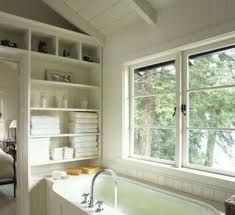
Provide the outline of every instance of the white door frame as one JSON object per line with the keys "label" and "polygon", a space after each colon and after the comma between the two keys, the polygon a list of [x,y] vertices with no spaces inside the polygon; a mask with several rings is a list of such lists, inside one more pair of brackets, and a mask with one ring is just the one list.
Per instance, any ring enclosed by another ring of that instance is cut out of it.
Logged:
{"label": "white door frame", "polygon": [[28,150],[29,114],[29,90],[30,86],[29,83],[30,65],[29,54],[20,54],[13,51],[5,52],[5,50],[0,50],[0,60],[12,61],[17,63],[18,73],[18,110],[17,133],[17,160],[16,173],[17,179],[16,202],[16,211],[17,215],[30,215],[30,207],[29,200],[30,202],[29,193],[29,175],[28,154]]}

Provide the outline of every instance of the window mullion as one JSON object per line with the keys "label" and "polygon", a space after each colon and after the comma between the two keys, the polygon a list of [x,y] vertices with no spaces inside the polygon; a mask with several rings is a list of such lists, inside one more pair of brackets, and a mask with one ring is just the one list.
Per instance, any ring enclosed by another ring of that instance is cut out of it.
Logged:
{"label": "window mullion", "polygon": [[182,135],[181,133],[182,129],[182,125],[181,110],[180,109],[182,101],[182,81],[181,77],[182,77],[181,73],[182,69],[182,52],[178,52],[176,56],[176,64],[175,62],[176,70],[176,116],[176,148],[175,153],[176,167],[181,168],[182,166]]}
{"label": "window mullion", "polygon": [[[188,153],[187,134],[187,125],[188,111],[186,111],[186,116],[181,113],[182,127],[181,133],[182,137],[181,136],[182,146],[182,166],[186,166],[188,163]],[[186,104],[186,108],[188,108],[187,90],[188,82],[188,76],[187,72],[188,66],[188,62],[187,64],[188,59],[187,55],[183,54],[182,59],[181,77],[182,83],[181,90],[182,88],[182,103],[180,104]]]}

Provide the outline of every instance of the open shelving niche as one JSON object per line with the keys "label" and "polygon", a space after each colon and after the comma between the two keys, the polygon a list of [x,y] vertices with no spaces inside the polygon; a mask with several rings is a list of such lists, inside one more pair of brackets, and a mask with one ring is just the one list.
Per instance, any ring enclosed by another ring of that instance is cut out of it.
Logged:
{"label": "open shelving niche", "polygon": [[[75,41],[51,35],[42,34],[37,32],[32,32],[31,35],[30,51],[31,67],[31,81],[30,104],[30,116],[35,115],[54,115],[59,116],[61,123],[61,134],[53,135],[40,135],[36,136],[30,135],[29,139],[33,138],[48,137],[50,138],[50,147],[60,147],[69,145],[69,137],[88,135],[91,133],[75,134],[68,133],[68,113],[73,111],[78,112],[96,112],[98,115],[98,133],[92,133],[97,136],[99,155],[65,160],[50,160],[37,163],[30,163],[32,176],[36,176],[43,172],[47,173],[46,170],[50,171],[52,165],[66,164],[66,167],[74,166],[74,162],[86,161],[90,163],[93,159],[94,163],[100,158],[101,152],[101,135],[102,127],[101,118],[102,98],[101,87],[102,81],[102,66],[100,62],[101,57],[101,48],[100,46],[80,41]],[[55,72],[71,74],[71,83],[48,80],[48,73],[53,73]],[[48,53],[44,53],[38,52],[38,45],[40,41],[46,41],[48,44]],[[58,107],[57,100],[63,96],[68,98],[69,104],[67,108]],[[47,107],[40,107],[40,98],[42,94],[47,95]],[[71,50],[71,57],[63,57],[63,51],[65,48]],[[84,98],[88,100],[88,107],[84,109],[81,107],[81,103]],[[91,56],[94,62],[83,61],[84,56]]]}

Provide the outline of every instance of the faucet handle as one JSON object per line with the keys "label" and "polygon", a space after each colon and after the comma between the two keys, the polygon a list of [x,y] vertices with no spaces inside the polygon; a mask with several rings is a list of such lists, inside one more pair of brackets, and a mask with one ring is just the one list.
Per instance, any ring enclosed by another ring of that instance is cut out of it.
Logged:
{"label": "faucet handle", "polygon": [[104,201],[97,201],[95,205],[97,205],[97,207],[95,211],[96,212],[98,212],[96,213],[100,212],[104,210],[103,205]]}
{"label": "faucet handle", "polygon": [[85,204],[88,203],[88,196],[91,194],[87,193],[83,193],[82,198],[83,196],[83,202],[82,200],[81,204]]}

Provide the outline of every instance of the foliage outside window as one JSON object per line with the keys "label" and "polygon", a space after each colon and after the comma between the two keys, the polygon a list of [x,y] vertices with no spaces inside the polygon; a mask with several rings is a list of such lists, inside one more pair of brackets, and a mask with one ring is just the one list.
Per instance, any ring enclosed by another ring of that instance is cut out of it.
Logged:
{"label": "foliage outside window", "polygon": [[176,73],[174,60],[162,63],[137,69],[134,72],[134,91],[133,95],[134,111],[134,154],[148,158],[154,158],[164,160],[174,161],[175,159],[175,120],[174,113],[175,107]]}
{"label": "foliage outside window", "polygon": [[[181,62],[174,61],[164,61],[157,64],[139,67],[138,66],[131,70],[130,81],[130,112],[131,116],[130,131],[131,148],[129,156],[140,159],[157,161],[174,164],[177,156],[182,158],[183,162],[182,166],[225,174],[234,175],[235,171],[235,46],[227,47],[199,53],[192,55],[184,55],[185,59]],[[182,154],[177,154],[176,148],[179,143],[176,139],[176,129],[179,124],[181,117],[183,124],[181,145],[182,144],[184,148]],[[177,102],[186,105],[186,113],[175,114]],[[181,66],[186,70],[176,71],[175,63],[186,64]],[[176,81],[187,84],[177,91],[176,86],[180,86]],[[182,91],[183,101],[179,101],[181,96],[175,93]],[[181,74],[182,80],[177,79],[175,74]]]}

